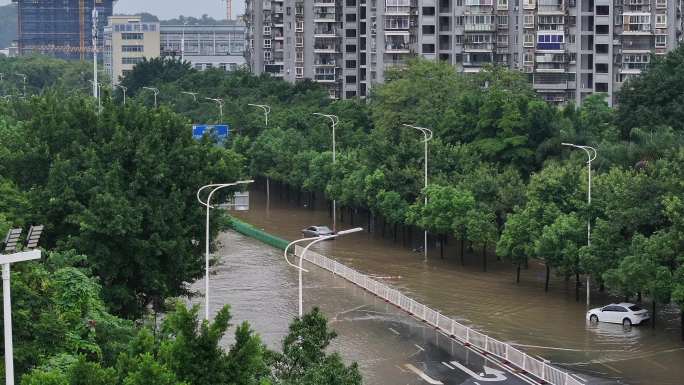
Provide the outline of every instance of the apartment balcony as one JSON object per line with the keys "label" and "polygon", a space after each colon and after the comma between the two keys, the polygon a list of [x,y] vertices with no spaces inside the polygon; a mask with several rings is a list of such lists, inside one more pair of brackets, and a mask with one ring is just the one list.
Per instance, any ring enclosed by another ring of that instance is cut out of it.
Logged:
{"label": "apartment balcony", "polygon": [[542,51],[561,52],[565,51],[565,44],[563,43],[551,42],[538,42],[537,44],[536,42],[536,47],[537,51]]}
{"label": "apartment balcony", "polygon": [[314,16],[314,23],[333,23],[337,22],[337,18],[335,13],[328,12],[326,13],[315,13]]}
{"label": "apartment balcony", "polygon": [[464,45],[464,51],[471,52],[488,52],[492,51],[496,48],[495,47],[494,43],[469,43],[467,41]]}
{"label": "apartment balcony", "polygon": [[315,59],[314,62],[314,66],[317,67],[336,67],[337,65],[337,61],[333,59]]}
{"label": "apartment balcony", "polygon": [[411,52],[410,48],[410,44],[406,43],[404,44],[386,44],[385,47],[385,52],[388,53],[409,53]]}
{"label": "apartment balcony", "polygon": [[325,45],[315,44],[314,47],[314,53],[322,54],[323,53],[340,53],[339,46],[340,45]]}
{"label": "apartment balcony", "polygon": [[562,81],[564,82],[550,83],[533,83],[532,85],[535,90],[540,91],[552,91],[557,90],[561,91],[565,90],[570,89],[567,81]]}
{"label": "apartment balcony", "polygon": [[336,6],[336,2],[333,0],[315,0],[313,4],[314,7],[334,7]]}
{"label": "apartment balcony", "polygon": [[538,5],[537,12],[537,14],[542,15],[563,15],[565,14],[565,10],[563,10],[560,6],[552,5]]}
{"label": "apartment balcony", "polygon": [[497,30],[497,25],[493,23],[491,24],[465,24],[464,27],[464,31],[467,32],[493,32]]}
{"label": "apartment balcony", "polygon": [[385,10],[385,14],[388,15],[410,15],[411,13],[411,7],[409,6],[386,6]]}
{"label": "apartment balcony", "polygon": [[337,34],[337,29],[335,28],[316,28],[314,31],[314,37],[317,38],[335,38],[339,37]]}
{"label": "apartment balcony", "polygon": [[315,74],[314,77],[314,81],[321,83],[332,83],[336,82],[337,78],[338,77],[334,74]]}

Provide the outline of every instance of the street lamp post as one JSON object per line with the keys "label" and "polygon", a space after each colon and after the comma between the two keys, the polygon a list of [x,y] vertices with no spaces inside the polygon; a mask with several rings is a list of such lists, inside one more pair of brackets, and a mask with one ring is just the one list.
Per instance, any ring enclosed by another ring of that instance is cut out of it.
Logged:
{"label": "street lamp post", "polygon": [[[336,142],[335,131],[336,127],[339,122],[339,118],[335,115],[319,113],[314,113],[313,115],[321,116],[330,119],[332,127],[332,140],[333,170],[336,162]],[[333,232],[337,231],[336,230],[336,199],[333,199]]]}
{"label": "street lamp post", "polygon": [[267,105],[253,104],[250,103],[249,106],[255,107],[263,109],[265,118],[265,127],[268,127],[268,117],[271,110],[271,107]]}
{"label": "street lamp post", "polygon": [[[433,132],[429,129],[412,125],[404,124],[404,126],[415,129],[423,133],[424,137],[424,187],[427,188],[428,186],[428,143],[433,137]],[[428,248],[427,235],[427,229],[424,232],[424,260],[427,261],[427,252]],[[427,191],[424,200],[424,204],[427,205],[428,198],[427,197]]]}
{"label": "street lamp post", "polygon": [[[298,312],[300,319],[303,315],[303,300],[302,277],[302,272],[307,272],[309,271],[303,268],[303,260],[310,247],[319,242],[338,237],[339,236],[353,233],[363,231],[363,228],[358,227],[352,229],[340,231],[340,232],[325,236],[303,238],[289,243],[285,249],[284,254],[285,261],[291,266],[298,270],[298,300],[299,308]],[[298,243],[307,241],[312,241],[301,251],[299,258],[299,264],[295,265],[289,261],[287,255],[289,248]]]}
{"label": "street lamp post", "polygon": [[[596,159],[597,155],[597,151],[594,147],[588,146],[577,145],[569,143],[562,143],[563,146],[566,146],[584,150],[587,155],[588,159],[587,163],[588,167],[588,193],[587,197],[588,201],[588,207],[590,210],[591,202],[592,169],[591,166],[592,161]],[[586,292],[586,303],[588,307],[590,304],[590,275],[587,271]],[[589,215],[587,225],[587,245],[590,246],[591,244],[591,218]]]}
{"label": "street lamp post", "polygon": [[208,97],[204,99],[217,103],[217,104],[219,108],[219,114],[220,118],[218,124],[222,123],[223,119],[223,114],[224,100],[220,98],[208,98]]}
{"label": "street lamp post", "polygon": [[97,98],[98,104],[98,113],[100,113],[102,108],[101,103],[101,84],[93,80],[90,80],[91,83],[93,83],[93,86],[96,91],[95,96]]}
{"label": "street lamp post", "polygon": [[128,88],[125,86],[120,85],[122,84],[118,84],[113,87],[119,87],[123,93],[124,95],[124,107],[126,104],[126,91],[128,91]]}
{"label": "street lamp post", "polygon": [[182,94],[191,95],[193,97],[193,101],[196,102],[197,102],[197,97],[198,93],[197,92],[193,92],[181,91]]}
{"label": "street lamp post", "polygon": [[[209,184],[202,187],[197,191],[197,199],[202,205],[206,206],[206,233],[205,256],[205,320],[209,320],[210,309],[209,304],[210,293],[209,280],[209,257],[210,245],[209,241],[210,235],[210,209],[214,207],[210,205],[213,194],[217,191],[223,188],[244,184],[248,184],[253,182],[253,180],[245,180],[231,183],[221,184]],[[204,189],[212,188],[205,203],[200,199],[200,194]]]}
{"label": "street lamp post", "polygon": [[183,63],[185,58],[184,56],[185,50],[185,27],[187,26],[188,22],[184,20],[182,29],[181,48],[181,63]]}
{"label": "street lamp post", "polygon": [[23,96],[26,97],[26,89],[27,79],[27,75],[22,73],[16,73],[16,75],[22,77],[23,79]]}
{"label": "street lamp post", "polygon": [[[257,104],[251,104],[251,103],[247,105],[254,107],[262,109],[264,111],[265,123],[265,127],[268,128],[268,118],[269,114],[271,111],[271,107],[267,105]],[[266,180],[266,192],[267,198],[266,196],[267,204],[267,210],[271,209],[270,208],[270,179],[267,175]]]}
{"label": "street lamp post", "polygon": [[27,238],[27,249],[30,251],[17,252],[17,245],[22,232],[22,229],[11,229],[8,233],[5,239],[5,253],[12,253],[0,255],[0,262],[2,266],[4,331],[5,369],[6,381],[6,385],[14,385],[13,346],[11,306],[11,280],[10,265],[13,263],[33,260],[37,260],[41,258],[41,250],[34,250],[37,246],[44,226],[31,226]]}
{"label": "street lamp post", "polygon": [[157,107],[157,97],[160,92],[159,89],[158,89],[154,87],[142,87],[142,88],[153,92],[154,94],[154,104],[155,110]]}

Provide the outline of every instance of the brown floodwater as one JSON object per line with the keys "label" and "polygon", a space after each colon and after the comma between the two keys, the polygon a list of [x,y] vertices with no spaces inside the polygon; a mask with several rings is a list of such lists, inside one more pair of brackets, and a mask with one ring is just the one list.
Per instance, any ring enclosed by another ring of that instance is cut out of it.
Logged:
{"label": "brown floodwater", "polygon": [[[621,325],[606,324],[590,325],[585,321],[586,305],[575,300],[574,281],[552,276],[549,293],[544,293],[544,267],[534,263],[522,271],[520,284],[515,284],[515,268],[490,256],[487,272],[482,272],[482,256],[466,255],[464,267],[459,263],[457,242],[450,240],[444,250],[445,259],[441,259],[439,249],[434,240],[430,240],[428,261],[424,263],[422,253],[413,252],[410,246],[402,245],[401,235],[396,243],[389,237],[384,239],[378,226],[373,233],[363,232],[320,244],[318,251],[402,290],[406,294],[446,315],[459,320],[496,338],[519,346],[529,353],[549,360],[556,365],[606,378],[614,378],[630,384],[684,385],[684,344],[679,333],[679,311],[674,307],[660,308],[655,330],[648,325],[625,330]],[[268,209],[264,192],[255,188],[251,194],[249,211],[234,214],[261,229],[290,240],[301,238],[301,229],[313,225],[332,225],[328,209],[319,198],[316,209],[311,209],[303,199],[300,204],[282,199],[272,191]],[[604,294],[592,293],[593,308],[615,300]],[[348,212],[343,223],[338,216],[338,229],[352,227]],[[422,244],[422,234],[414,234],[413,247]],[[357,217],[355,225],[366,226],[366,215]]]}

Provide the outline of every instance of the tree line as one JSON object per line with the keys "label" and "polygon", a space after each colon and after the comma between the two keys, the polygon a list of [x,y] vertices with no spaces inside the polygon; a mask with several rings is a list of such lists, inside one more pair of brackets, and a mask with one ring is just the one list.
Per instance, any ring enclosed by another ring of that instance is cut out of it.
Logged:
{"label": "tree line", "polygon": [[[684,157],[682,128],[682,81],[676,76],[684,65],[684,49],[678,49],[662,57],[654,57],[642,76],[623,83],[615,109],[608,106],[603,95],[589,96],[581,105],[554,106],[543,101],[531,88],[524,74],[492,67],[476,75],[462,75],[446,64],[415,59],[405,68],[390,70],[386,84],[375,87],[369,101],[352,100],[328,101],[321,89],[306,81],[292,86],[266,76],[256,77],[241,71],[229,74],[217,70],[198,73],[182,63],[161,60],[145,62],[122,81],[148,103],[151,96],[140,91],[149,83],[159,87],[166,102],[195,121],[216,121],[215,105],[191,99],[180,91],[190,91],[226,99],[225,117],[237,130],[229,146],[247,159],[251,175],[264,177],[303,192],[324,192],[328,199],[335,199],[344,207],[365,210],[391,226],[424,228],[440,239],[450,235],[461,241],[461,259],[464,243],[486,254],[491,251],[514,266],[517,273],[532,259],[546,264],[546,291],[550,274],[575,278],[578,298],[583,276],[589,275],[599,289],[633,301],[647,298],[653,305],[674,303],[684,309],[684,247],[681,221],[683,192],[680,166]],[[402,125],[412,124],[433,129],[435,138],[430,142],[430,186],[423,188],[421,134]],[[592,204],[587,203],[586,153],[563,146],[562,142],[594,146],[599,155],[592,165]],[[337,163],[333,169],[329,121],[311,115],[317,112],[337,115]],[[250,102],[273,107],[267,128],[261,110],[249,107]],[[587,220],[593,229],[588,246]]]}
{"label": "tree line", "polygon": [[[101,111],[84,84],[89,75],[84,64],[39,57],[0,60],[0,73],[22,70],[29,77],[26,97],[22,88],[3,84],[2,92],[14,97],[0,99],[0,234],[11,228],[42,224],[46,227],[41,243],[46,259],[13,265],[12,280],[15,373],[17,382],[23,385],[87,385],[320,384],[361,384],[358,366],[345,364],[339,355],[325,352],[335,335],[318,309],[294,320],[279,352],[269,350],[247,323],[234,326],[235,343],[225,350],[219,342],[231,326],[229,306],[224,307],[211,322],[199,320],[197,307],[187,307],[176,298],[196,296],[188,284],[201,276],[204,227],[204,212],[195,197],[198,187],[211,182],[240,179],[249,174],[244,156],[232,149],[217,145],[216,138],[192,139],[189,119],[164,106],[158,109],[145,107],[141,101],[122,105],[111,98],[105,87]],[[224,220],[219,212],[212,216],[214,236]],[[156,318],[159,312],[165,313],[162,322]]]}

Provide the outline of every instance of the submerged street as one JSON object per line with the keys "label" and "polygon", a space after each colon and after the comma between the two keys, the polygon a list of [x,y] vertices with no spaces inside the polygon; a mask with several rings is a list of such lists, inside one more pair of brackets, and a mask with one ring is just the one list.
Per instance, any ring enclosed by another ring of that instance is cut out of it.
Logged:
{"label": "submerged street", "polygon": [[[509,385],[522,385],[528,383],[501,367],[497,363],[470,350],[381,300],[346,281],[310,265],[310,273],[304,274],[304,303],[307,310],[317,305],[328,315],[330,326],[339,334],[329,351],[339,351],[345,360],[358,362],[364,376],[364,383],[372,385],[397,384],[474,384],[492,382]],[[259,333],[269,348],[278,349],[292,318],[296,316],[297,304],[297,272],[285,264],[281,251],[231,231],[219,235],[221,263],[213,269],[211,306],[213,315],[223,305],[230,303],[234,325],[246,321]],[[604,381],[582,374],[578,376],[589,384],[614,384],[611,380]],[[192,289],[202,292],[204,280],[195,283]],[[227,346],[233,342],[233,336],[229,334],[223,343]],[[194,302],[203,303],[200,297]]]}
{"label": "submerged street", "polygon": [[[663,309],[659,311],[656,330],[646,325],[625,330],[619,325],[608,324],[588,325],[584,318],[586,310],[584,303],[574,301],[574,282],[567,283],[560,278],[552,277],[550,293],[543,292],[543,267],[532,264],[528,270],[523,270],[520,285],[515,284],[513,267],[490,257],[488,272],[482,272],[480,257],[467,257],[465,267],[460,266],[456,253],[456,245],[445,248],[445,260],[439,259],[439,249],[430,249],[429,262],[425,264],[421,255],[387,239],[381,239],[377,233],[364,233],[321,244],[318,251],[395,287],[417,300],[494,337],[516,345],[533,355],[537,355],[567,369],[606,379],[612,379],[631,384],[651,384],[680,385],[684,374],[684,349],[677,333],[677,314],[675,310]],[[262,191],[252,191],[250,211],[237,213],[237,216],[265,230],[288,239],[299,238],[301,229],[309,225],[329,225],[329,217],[324,207],[313,210],[278,200],[273,193],[270,209],[266,211],[265,196]],[[592,293],[592,306],[599,306],[611,302],[608,298]],[[340,298],[329,296],[316,303],[330,314],[325,305]],[[287,319],[295,314],[295,302],[287,310]],[[260,331],[269,331],[269,326],[256,323],[255,328]],[[292,292],[289,299],[296,302],[296,293]],[[329,311],[339,312],[340,307],[336,306]],[[340,227],[350,227],[348,223],[340,223]],[[312,305],[305,297],[305,305]],[[338,330],[345,330],[336,324]]]}

